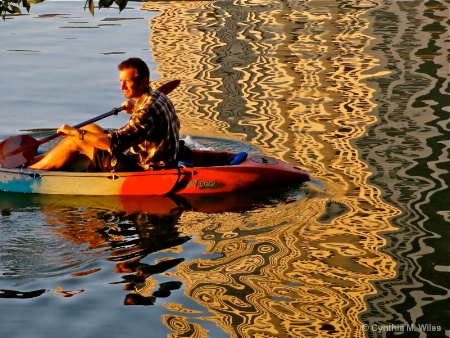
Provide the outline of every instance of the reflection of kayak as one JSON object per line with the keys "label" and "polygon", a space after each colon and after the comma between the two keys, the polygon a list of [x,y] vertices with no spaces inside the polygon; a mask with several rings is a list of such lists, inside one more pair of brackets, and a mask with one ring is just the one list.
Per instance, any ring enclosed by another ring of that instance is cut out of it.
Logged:
{"label": "reflection of kayak", "polygon": [[270,190],[268,194],[252,193],[241,194],[231,193],[215,194],[211,195],[199,194],[161,196],[159,195],[139,196],[91,196],[61,195],[29,194],[0,192],[0,209],[3,214],[16,210],[28,210],[32,211],[35,207],[62,211],[88,209],[109,212],[123,212],[127,214],[144,212],[155,215],[165,215],[174,214],[185,211],[190,211],[208,213],[231,212],[244,212],[259,207],[277,204],[293,198],[287,190]]}
{"label": "reflection of kayak", "polygon": [[137,172],[97,173],[54,171],[45,171],[26,169],[8,169],[0,167],[0,191],[40,194],[81,195],[164,195],[168,193],[179,194],[213,194],[240,191],[249,191],[298,185],[309,180],[309,173],[300,168],[279,160],[257,154],[246,156],[246,153],[239,153],[193,150],[193,166],[182,167],[174,169]]}

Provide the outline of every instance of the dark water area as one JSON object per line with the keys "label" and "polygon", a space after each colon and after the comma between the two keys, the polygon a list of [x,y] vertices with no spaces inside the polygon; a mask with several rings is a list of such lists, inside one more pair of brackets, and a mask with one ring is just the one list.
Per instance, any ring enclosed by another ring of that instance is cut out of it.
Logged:
{"label": "dark water area", "polygon": [[[398,16],[390,14],[389,7],[374,11],[378,19],[374,23],[374,30],[380,32],[398,32],[394,36],[387,34],[371,49],[382,51],[388,61],[387,68],[393,71],[389,79],[375,79],[380,89],[378,99],[378,122],[368,130],[368,135],[361,138],[357,143],[366,153],[367,162],[376,168],[376,174],[369,181],[383,189],[385,200],[401,209],[402,214],[391,221],[399,230],[392,236],[387,237],[390,241],[383,251],[397,257],[398,279],[378,283],[381,293],[394,289],[403,295],[399,298],[387,297],[383,299],[379,296],[372,298],[371,304],[376,311],[367,312],[362,318],[374,323],[373,315],[391,308],[390,320],[386,323],[393,323],[398,328],[405,327],[407,323],[414,323],[416,328],[433,322],[436,328],[441,323],[445,328],[450,317],[448,288],[449,282],[449,207],[450,195],[448,187],[449,175],[449,84],[448,27],[449,5],[437,2],[424,2],[419,6],[412,2],[398,2],[399,6],[408,23],[402,23]],[[437,337],[444,336],[443,332],[428,331],[426,336]],[[420,330],[410,330],[405,333],[412,337],[419,336]],[[425,37],[429,39],[426,44],[419,44]],[[419,20],[428,21],[418,27]],[[386,48],[394,44],[396,49]],[[379,163],[390,162],[387,166]],[[386,176],[391,176],[391,184]],[[392,331],[386,336],[394,336]]]}
{"label": "dark water area", "polygon": [[[253,192],[198,198],[181,196],[140,198],[32,196],[0,192],[0,337],[79,337],[83,336],[194,337],[450,337],[450,293],[449,93],[449,4],[444,1],[167,1],[132,3],[120,15],[117,9],[100,9],[93,17],[83,10],[84,2],[47,1],[32,7],[30,15],[10,16],[0,26],[0,59],[6,66],[2,72],[0,139],[25,132],[40,136],[63,123],[77,123],[109,110],[123,101],[118,84],[116,65],[126,57],[139,56],[149,63],[155,85],[174,79],[182,79],[180,87],[170,94],[182,122],[182,133],[191,147],[263,153],[310,170],[313,180],[307,184],[278,191]],[[106,118],[101,124],[109,129],[123,125],[126,116]]]}

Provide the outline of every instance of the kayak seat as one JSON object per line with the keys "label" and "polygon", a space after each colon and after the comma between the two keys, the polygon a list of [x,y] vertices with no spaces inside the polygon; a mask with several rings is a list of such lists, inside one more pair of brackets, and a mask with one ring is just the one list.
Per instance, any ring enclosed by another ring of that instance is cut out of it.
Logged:
{"label": "kayak seat", "polygon": [[248,153],[246,152],[240,152],[236,154],[229,158],[226,164],[227,165],[236,165],[240,164],[245,161],[248,155]]}
{"label": "kayak seat", "polygon": [[178,160],[179,158],[178,165],[180,167],[185,167],[190,168],[194,167],[194,162],[193,158],[192,151],[190,148],[185,145],[185,141],[183,140],[179,140],[179,149]]}
{"label": "kayak seat", "polygon": [[[208,165],[204,164],[206,163],[201,164],[201,166],[206,166],[222,165],[227,166],[232,165],[236,165],[240,164],[245,161],[248,156],[248,152],[240,152],[230,157],[222,159],[219,163],[211,163]],[[180,168],[181,167],[191,168],[195,166],[192,162],[181,159],[178,163],[179,163]],[[208,162],[207,159],[205,162]]]}

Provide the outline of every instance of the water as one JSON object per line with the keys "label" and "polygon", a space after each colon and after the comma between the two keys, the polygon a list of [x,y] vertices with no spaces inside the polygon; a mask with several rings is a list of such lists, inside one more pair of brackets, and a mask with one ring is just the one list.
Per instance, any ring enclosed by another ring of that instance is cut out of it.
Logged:
{"label": "water", "polygon": [[[311,184],[282,191],[214,197],[206,199],[152,198],[141,200],[59,198],[1,194],[0,290],[0,337],[106,336],[171,337],[440,337],[449,336],[449,268],[448,115],[450,111],[448,57],[448,4],[443,1],[209,1],[167,2],[140,3],[131,3],[125,12],[101,9],[93,19],[80,2],[46,2],[33,6],[30,16],[14,17],[2,23],[0,58],[5,65],[0,86],[2,102],[0,137],[21,133],[22,129],[56,128],[62,123],[78,123],[122,103],[115,66],[126,57],[137,56],[149,61],[153,80],[158,83],[178,78],[183,82],[171,95],[182,121],[182,132],[192,146],[262,152],[306,168],[314,175]],[[102,120],[104,127],[117,127],[125,121],[123,115]],[[92,28],[62,28],[69,26],[84,26]]]}
{"label": "water", "polygon": [[[122,103],[123,98],[118,79],[117,65],[126,58],[136,56],[146,60],[153,59],[151,48],[148,43],[149,31],[149,19],[158,14],[150,11],[137,11],[141,4],[130,4],[128,9],[119,14],[118,9],[100,9],[92,18],[88,10],[84,11],[84,1],[49,1],[41,4],[33,5],[29,15],[10,17],[1,25],[2,42],[1,49],[1,60],[6,66],[2,72],[2,102],[5,106],[1,113],[9,118],[4,118],[0,127],[0,136],[19,134],[21,129],[44,128],[55,128],[64,123],[76,124],[108,111]],[[106,127],[115,127],[126,121],[126,115],[103,121]],[[154,62],[148,62],[154,81],[160,77]]]}

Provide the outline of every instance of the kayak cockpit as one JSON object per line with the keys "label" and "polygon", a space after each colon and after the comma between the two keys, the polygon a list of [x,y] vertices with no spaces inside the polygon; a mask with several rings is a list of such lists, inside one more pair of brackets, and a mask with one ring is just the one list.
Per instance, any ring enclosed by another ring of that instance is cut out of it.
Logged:
{"label": "kayak cockpit", "polygon": [[[180,159],[179,163],[179,167],[191,168],[196,167],[210,167],[234,165],[240,164],[247,159],[249,153],[245,152],[234,153],[230,152],[204,151],[199,151],[193,150],[190,157]],[[75,172],[83,172],[89,167],[90,159],[85,155],[80,153],[70,165],[62,171]]]}

